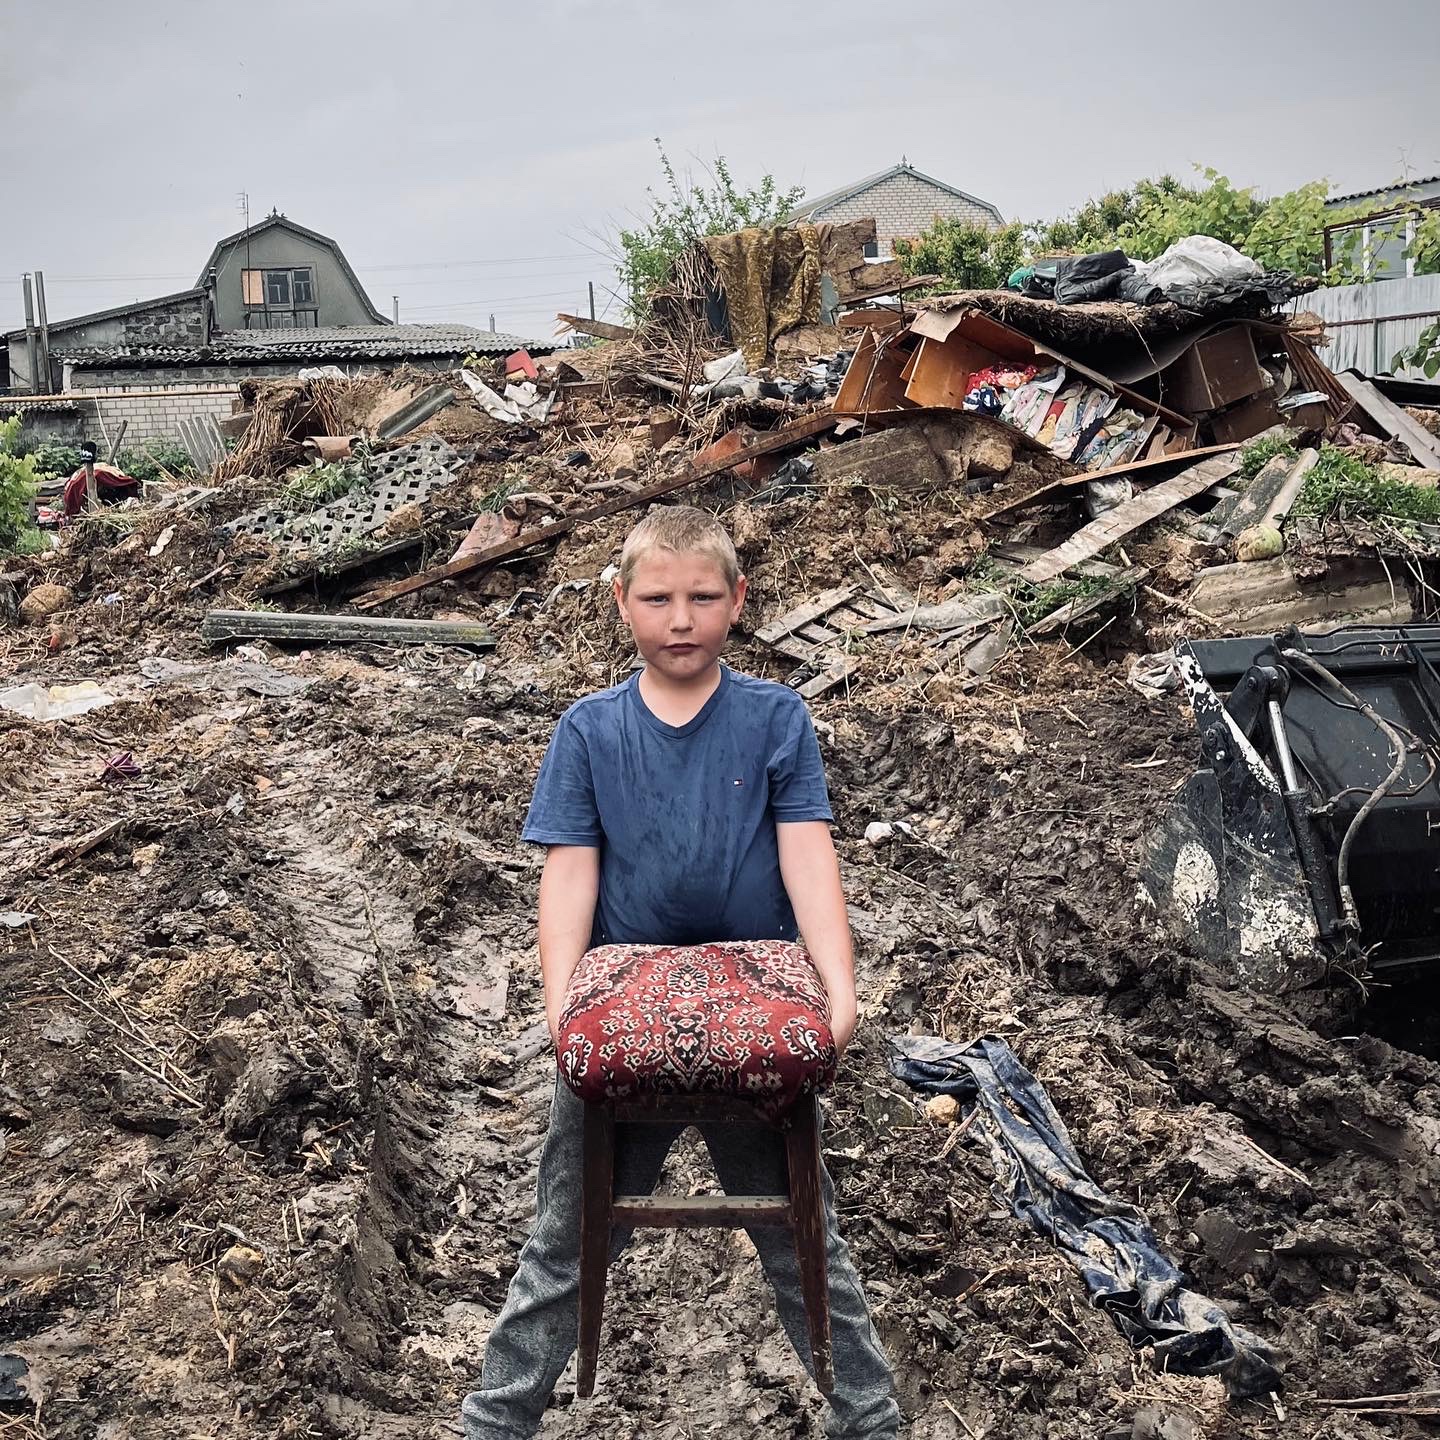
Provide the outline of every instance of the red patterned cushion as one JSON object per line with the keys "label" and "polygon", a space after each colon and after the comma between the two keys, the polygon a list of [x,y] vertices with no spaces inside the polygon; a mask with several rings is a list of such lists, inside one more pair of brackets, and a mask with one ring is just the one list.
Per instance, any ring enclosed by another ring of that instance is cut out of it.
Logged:
{"label": "red patterned cushion", "polygon": [[797,943],[749,940],[692,946],[614,945],[593,948],[581,960],[570,983],[560,1022],[559,1067],[569,1087],[587,1101],[617,1100],[644,1094],[710,1093],[753,1100],[769,1116],[779,1115],[805,1094],[827,1087],[837,1065],[826,990],[805,949]]}

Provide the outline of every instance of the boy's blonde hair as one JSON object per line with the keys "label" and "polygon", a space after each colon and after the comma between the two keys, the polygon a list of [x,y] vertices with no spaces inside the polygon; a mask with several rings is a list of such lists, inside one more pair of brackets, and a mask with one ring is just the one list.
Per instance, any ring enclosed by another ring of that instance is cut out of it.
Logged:
{"label": "boy's blonde hair", "polygon": [[628,593],[636,567],[641,558],[657,549],[681,553],[699,553],[711,558],[720,567],[729,590],[733,593],[740,575],[739,560],[732,540],[721,523],[710,513],[692,506],[655,506],[631,531],[623,544],[620,565],[621,592]]}

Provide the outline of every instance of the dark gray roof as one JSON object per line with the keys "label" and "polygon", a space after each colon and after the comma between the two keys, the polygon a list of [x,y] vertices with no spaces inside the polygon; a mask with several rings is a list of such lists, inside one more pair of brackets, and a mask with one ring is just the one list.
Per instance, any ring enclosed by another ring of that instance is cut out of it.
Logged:
{"label": "dark gray roof", "polygon": [[236,331],[215,335],[209,346],[117,346],[58,352],[56,356],[80,368],[211,365],[311,361],[362,360],[475,353],[501,355],[523,348],[547,354],[554,344],[458,324],[376,325]]}
{"label": "dark gray roof", "polygon": [[376,309],[337,243],[332,239],[290,220],[282,214],[275,213],[258,223],[224,238],[215,245],[198,278],[197,285],[203,286],[210,271],[216,264],[222,251],[227,247],[272,228],[283,228],[329,248],[377,324],[388,324],[387,318]]}
{"label": "dark gray roof", "polygon": [[1440,175],[1435,176],[1414,178],[1363,191],[1331,196],[1325,202],[1327,207],[1374,197],[1393,197],[1397,199],[1403,199],[1408,191],[1417,187],[1440,183]]}
{"label": "dark gray roof", "polygon": [[808,217],[819,211],[860,194],[882,181],[904,174],[927,183],[989,211],[998,224],[1003,224],[1003,217],[997,207],[989,202],[920,171],[903,161],[841,188],[812,199],[806,198],[792,213],[792,218],[799,219]]}
{"label": "dark gray roof", "polygon": [[[170,306],[179,301],[203,296],[205,292],[203,286],[144,301],[139,301],[105,310],[63,320],[51,320],[46,323],[51,333],[84,325],[96,321],[139,313],[154,308]],[[25,331],[23,326],[5,333],[6,340],[24,337]]]}

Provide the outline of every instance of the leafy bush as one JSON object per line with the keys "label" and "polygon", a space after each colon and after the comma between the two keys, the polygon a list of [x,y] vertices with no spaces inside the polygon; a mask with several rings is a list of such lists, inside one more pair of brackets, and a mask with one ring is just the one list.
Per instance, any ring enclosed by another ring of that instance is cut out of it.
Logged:
{"label": "leafy bush", "polygon": [[0,423],[0,553],[15,553],[20,546],[27,532],[32,531],[31,506],[37,490],[38,477],[33,457],[17,454],[22,418],[18,415]]}
{"label": "leafy bush", "polygon": [[[911,275],[935,271],[964,288],[976,288],[994,272],[1001,282],[1023,260],[1057,254],[1090,253],[1118,247],[1137,260],[1153,259],[1174,242],[1197,233],[1231,244],[1267,269],[1286,269],[1336,285],[1363,278],[1364,261],[1359,230],[1338,234],[1330,270],[1325,269],[1324,227],[1361,217],[1371,206],[1325,210],[1328,183],[1318,179],[1266,200],[1213,169],[1203,168],[1199,184],[1187,184],[1170,175],[1138,181],[1124,190],[1110,192],[1057,219],[1012,224],[997,232],[988,232],[942,220],[913,242],[895,244]],[[1417,232],[1408,252],[1421,273],[1440,268],[1440,211],[1401,211],[1372,227],[1372,252],[1414,220]],[[978,272],[983,281],[968,278]]]}
{"label": "leafy bush", "polygon": [[167,439],[153,439],[136,448],[127,448],[119,452],[116,464],[124,473],[139,481],[151,483],[167,476],[173,478],[187,478],[195,474],[195,467],[188,453],[181,445]]}
{"label": "leafy bush", "polygon": [[37,475],[43,478],[61,476],[68,477],[85,464],[85,453],[77,446],[71,445],[53,439],[39,442],[29,448],[29,455],[34,464]]}
{"label": "leafy bush", "polygon": [[804,194],[804,186],[781,191],[771,174],[766,174],[754,188],[739,190],[726,160],[718,154],[712,166],[713,186],[696,185],[688,174],[682,182],[658,137],[656,142],[667,194],[649,188],[650,214],[647,223],[620,231],[618,268],[632,321],[641,324],[648,315],[655,290],[666,280],[675,261],[699,238],[728,233],[751,226],[770,226],[783,222]]}
{"label": "leafy bush", "polygon": [[364,463],[347,462],[318,465],[295,471],[282,488],[280,499],[287,509],[299,512],[312,510],[343,497],[368,477],[368,471]]}
{"label": "leafy bush", "polygon": [[1384,517],[1420,524],[1440,525],[1440,491],[1385,477],[1373,467],[1336,447],[1324,446],[1293,508],[1295,514],[1326,518],[1332,517],[1368,520]]}
{"label": "leafy bush", "polygon": [[1245,447],[1241,453],[1240,462],[1241,473],[1245,479],[1252,479],[1274,456],[1283,455],[1293,459],[1298,454],[1290,438],[1285,435],[1261,437]]}
{"label": "leafy bush", "polygon": [[897,239],[894,246],[896,256],[901,259],[909,275],[939,274],[948,283],[963,289],[991,289],[1003,287],[1009,276],[1024,260],[1027,250],[1026,228],[1016,221],[996,231],[981,225],[938,216],[932,227],[915,240]]}

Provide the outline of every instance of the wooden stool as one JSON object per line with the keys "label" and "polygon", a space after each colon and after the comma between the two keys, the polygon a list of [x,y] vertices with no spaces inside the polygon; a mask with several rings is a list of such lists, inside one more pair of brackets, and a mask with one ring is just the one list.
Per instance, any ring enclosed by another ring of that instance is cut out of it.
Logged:
{"label": "wooden stool", "polygon": [[[762,1118],[748,1102],[719,1095],[646,1096],[631,1101],[585,1105],[579,1293],[578,1397],[589,1398],[594,1392],[611,1237],[614,1229],[786,1226],[793,1234],[817,1386],[827,1396],[833,1389],[825,1220],[821,1185],[817,1103],[814,1096],[805,1097],[780,1123]],[[742,1124],[784,1130],[789,1194],[773,1196],[706,1195],[693,1197],[614,1195],[614,1136],[616,1123]]]}

